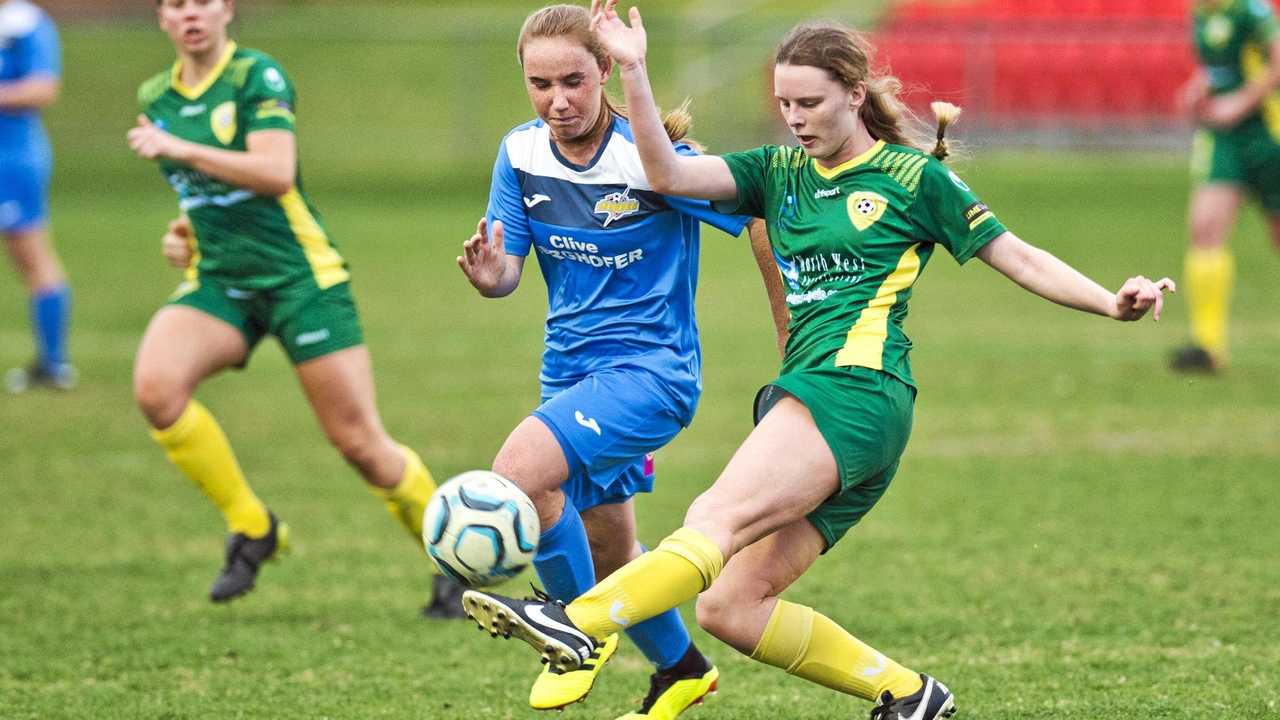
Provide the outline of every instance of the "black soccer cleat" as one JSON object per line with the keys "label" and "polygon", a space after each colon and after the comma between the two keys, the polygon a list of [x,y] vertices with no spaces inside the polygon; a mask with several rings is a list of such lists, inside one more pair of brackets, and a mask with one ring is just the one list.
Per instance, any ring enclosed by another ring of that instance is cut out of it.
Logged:
{"label": "black soccer cleat", "polygon": [[1213,374],[1219,369],[1220,363],[1212,354],[1202,347],[1193,344],[1179,348],[1171,353],[1169,364],[1170,369],[1176,372]]}
{"label": "black soccer cleat", "polygon": [[564,604],[550,599],[545,594],[537,593],[534,599],[521,600],[476,590],[468,590],[463,593],[463,606],[467,615],[477,622],[480,629],[488,631],[494,638],[501,634],[505,638],[516,637],[540,652],[544,663],[550,663],[563,673],[578,669],[591,657],[599,642],[576,628],[567,615]]}
{"label": "black soccer cleat", "polygon": [[250,538],[242,533],[232,533],[227,536],[224,567],[209,590],[210,600],[216,603],[226,602],[247,593],[254,588],[256,577],[261,565],[288,547],[288,527],[279,521],[276,516],[268,511],[270,524],[267,534],[260,538]]}
{"label": "black soccer cleat", "polygon": [[946,686],[929,676],[921,673],[920,677],[924,684],[919,691],[903,698],[894,698],[891,692],[885,691],[871,711],[870,720],[937,720],[951,717],[957,712],[953,695]]}
{"label": "black soccer cleat", "polygon": [[422,618],[439,619],[461,619],[467,617],[462,605],[462,597],[466,588],[460,582],[446,575],[435,575],[433,579],[431,597],[428,603],[421,610]]}
{"label": "black soccer cleat", "polygon": [[67,363],[50,365],[36,361],[24,368],[14,368],[7,371],[4,377],[5,389],[12,394],[20,394],[33,389],[42,388],[63,391],[74,389],[78,380],[78,373],[75,367]]}

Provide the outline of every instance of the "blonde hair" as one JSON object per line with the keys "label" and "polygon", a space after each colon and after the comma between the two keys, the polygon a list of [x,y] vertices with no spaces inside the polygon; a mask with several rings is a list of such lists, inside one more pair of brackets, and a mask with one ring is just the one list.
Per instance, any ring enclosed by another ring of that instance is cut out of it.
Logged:
{"label": "blonde hair", "polygon": [[873,138],[893,144],[914,147],[928,153],[941,160],[949,156],[951,151],[945,136],[947,128],[959,118],[960,108],[949,103],[937,102],[932,104],[937,126],[935,133],[900,100],[903,84],[894,76],[872,72],[870,59],[872,48],[862,35],[843,25],[827,22],[797,24],[784,38],[776,51],[775,63],[815,67],[827,71],[834,80],[851,91],[861,85],[865,87],[865,100],[859,109],[859,117]]}
{"label": "blonde hair", "polygon": [[[590,15],[584,7],[566,4],[558,4],[541,8],[527,17],[520,31],[517,44],[517,58],[522,67],[524,49],[530,40],[541,38],[554,38],[565,37],[579,44],[593,56],[602,72],[612,68],[612,60],[590,28]],[[690,100],[686,99],[680,106],[662,116],[662,121],[667,134],[672,142],[682,141],[701,151],[699,144],[687,136],[692,127],[692,117],[688,110]],[[602,88],[602,113],[593,131],[615,115],[624,119],[628,117],[625,106],[614,102]]]}

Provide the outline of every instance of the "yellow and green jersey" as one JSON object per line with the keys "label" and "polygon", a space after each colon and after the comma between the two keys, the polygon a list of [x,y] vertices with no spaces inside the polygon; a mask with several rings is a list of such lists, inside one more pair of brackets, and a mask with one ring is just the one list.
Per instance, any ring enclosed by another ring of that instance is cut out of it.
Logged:
{"label": "yellow and green jersey", "polygon": [[[1217,95],[1236,90],[1264,74],[1270,61],[1270,45],[1280,31],[1270,0],[1199,0],[1194,6],[1193,29],[1195,46],[1200,63],[1207,74],[1212,94]],[[1274,94],[1263,102],[1258,111],[1240,123],[1234,130],[1257,130],[1264,124],[1274,137],[1280,138],[1280,100]]]}
{"label": "yellow and green jersey", "polygon": [[961,180],[942,163],[919,150],[879,142],[862,155],[830,170],[819,167],[801,148],[769,146],[724,156],[737,183],[738,201],[722,203],[720,209],[765,218],[775,258],[785,283],[792,322],[781,374],[821,366],[860,366],[882,371],[914,386],[907,355],[912,345],[903,328],[912,287],[938,244],[944,246],[961,264],[1006,229]]}
{"label": "yellow and green jersey", "polygon": [[[264,196],[219,180],[180,163],[162,159],[159,170],[178,195],[180,209],[190,217],[197,240],[197,254],[186,279],[196,283],[201,275],[215,278],[230,287],[250,291],[272,289],[310,279],[323,290],[349,279],[345,262],[331,242],[314,207],[303,192],[300,169],[295,186],[280,197]],[[154,124],[182,139],[231,151],[246,151],[246,139],[252,132],[271,129],[294,131],[295,94],[292,84],[278,63],[266,54],[229,43],[219,62],[200,85],[190,88],[180,81],[180,62],[142,84],[137,95],[143,112]]]}

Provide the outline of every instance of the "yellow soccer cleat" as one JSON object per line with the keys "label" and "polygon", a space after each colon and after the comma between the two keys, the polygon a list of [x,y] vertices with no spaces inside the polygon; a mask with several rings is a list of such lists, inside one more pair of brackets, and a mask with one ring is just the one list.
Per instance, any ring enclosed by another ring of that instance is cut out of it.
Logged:
{"label": "yellow soccer cleat", "polygon": [[538,710],[556,710],[585,699],[605,663],[609,660],[617,649],[619,638],[617,634],[612,634],[599,644],[588,658],[578,669],[565,672],[556,669],[552,663],[547,663],[531,688],[529,701],[532,708]]}
{"label": "yellow soccer cleat", "polygon": [[707,665],[706,670],[701,673],[681,676],[670,672],[660,672],[652,674],[650,690],[639,711],[621,716],[618,720],[673,720],[687,709],[702,702],[705,698],[716,692],[719,673],[714,666]]}

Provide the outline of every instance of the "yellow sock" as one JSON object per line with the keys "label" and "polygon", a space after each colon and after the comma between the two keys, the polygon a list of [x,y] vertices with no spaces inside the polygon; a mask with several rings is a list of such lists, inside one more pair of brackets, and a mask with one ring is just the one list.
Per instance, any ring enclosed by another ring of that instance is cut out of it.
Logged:
{"label": "yellow sock", "polygon": [[437,488],[432,476],[417,453],[402,444],[400,449],[405,458],[406,464],[401,480],[394,488],[386,489],[370,485],[370,490],[383,501],[392,517],[407,530],[419,545],[423,544],[422,537],[423,516],[425,508]]}
{"label": "yellow sock", "polygon": [[1227,326],[1231,292],[1235,273],[1235,260],[1230,250],[1225,247],[1208,249],[1191,247],[1186,254],[1184,268],[1189,297],[1188,302],[1192,337],[1194,342],[1220,361],[1225,359],[1227,348]]}
{"label": "yellow sock", "polygon": [[655,548],[619,569],[569,605],[566,612],[577,627],[595,638],[602,638],[666,611],[694,597],[709,587],[723,569],[724,559],[719,547],[703,534],[688,528],[681,528],[665,539]]}
{"label": "yellow sock", "polygon": [[806,606],[790,603],[780,599],[772,612],[764,634],[751,656],[755,660],[784,669],[788,673],[843,693],[874,701],[887,690],[897,699],[913,694],[923,686],[919,674],[903,667],[860,641],[828,618]]}
{"label": "yellow sock", "polygon": [[154,440],[164,448],[167,457],[209,498],[225,517],[229,531],[242,533],[252,538],[263,537],[269,530],[270,524],[267,509],[248,485],[225,435],[217,421],[203,405],[192,399],[177,421],[166,429],[152,429],[151,434]]}

